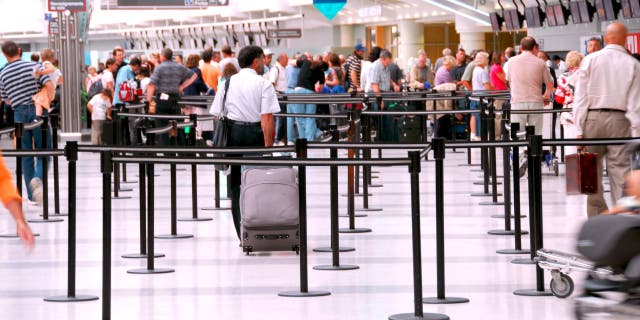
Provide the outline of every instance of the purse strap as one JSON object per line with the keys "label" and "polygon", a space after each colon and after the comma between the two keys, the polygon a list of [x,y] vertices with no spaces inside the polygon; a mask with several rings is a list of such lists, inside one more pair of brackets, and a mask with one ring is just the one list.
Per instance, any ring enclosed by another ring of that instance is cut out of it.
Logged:
{"label": "purse strap", "polygon": [[225,91],[223,97],[222,108],[221,115],[222,117],[226,117],[226,103],[227,95],[230,83],[231,77],[229,77],[225,82]]}

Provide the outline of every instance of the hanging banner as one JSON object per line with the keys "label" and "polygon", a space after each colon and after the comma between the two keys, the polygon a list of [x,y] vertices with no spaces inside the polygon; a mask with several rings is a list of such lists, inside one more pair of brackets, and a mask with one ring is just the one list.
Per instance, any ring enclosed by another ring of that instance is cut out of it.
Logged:
{"label": "hanging banner", "polygon": [[632,53],[640,53],[639,47],[640,45],[640,33],[634,33],[632,34],[628,34],[627,39],[626,48]]}
{"label": "hanging banner", "polygon": [[347,0],[314,0],[313,3],[316,9],[322,13],[327,19],[332,20],[338,13],[346,4]]}

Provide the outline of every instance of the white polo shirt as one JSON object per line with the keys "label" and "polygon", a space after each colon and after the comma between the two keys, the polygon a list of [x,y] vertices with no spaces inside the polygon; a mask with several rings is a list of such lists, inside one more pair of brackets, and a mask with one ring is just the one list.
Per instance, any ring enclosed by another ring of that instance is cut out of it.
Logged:
{"label": "white polo shirt", "polygon": [[[243,68],[239,73],[234,75],[230,78],[229,91],[227,95],[225,108],[227,116],[231,120],[247,122],[260,122],[262,114],[269,114],[281,112],[273,85],[267,80],[257,74],[256,71],[250,68]],[[225,89],[222,84],[215,96],[213,103],[210,109],[210,114],[218,116],[221,114]]]}

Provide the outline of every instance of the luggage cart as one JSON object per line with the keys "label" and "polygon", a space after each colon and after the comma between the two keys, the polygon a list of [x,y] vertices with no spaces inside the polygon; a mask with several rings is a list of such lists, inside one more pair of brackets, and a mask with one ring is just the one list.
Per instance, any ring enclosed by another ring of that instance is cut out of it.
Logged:
{"label": "luggage cart", "polygon": [[569,275],[572,271],[593,272],[603,275],[612,275],[613,271],[607,268],[598,268],[590,262],[576,255],[550,250],[544,248],[537,251],[538,260],[538,266],[543,269],[550,271],[551,275],[550,288],[553,295],[559,298],[567,298],[574,292],[574,283],[572,279]]}

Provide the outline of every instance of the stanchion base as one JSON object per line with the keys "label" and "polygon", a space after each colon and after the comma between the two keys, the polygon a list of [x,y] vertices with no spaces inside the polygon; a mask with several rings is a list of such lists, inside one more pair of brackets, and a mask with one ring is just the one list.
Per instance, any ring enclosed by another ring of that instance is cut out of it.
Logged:
{"label": "stanchion base", "polygon": [[[470,170],[470,172],[484,172],[484,170],[482,169],[474,169]],[[482,165],[478,165],[476,166],[480,166]]]}
{"label": "stanchion base", "polygon": [[530,250],[526,249],[516,250],[518,249],[503,249],[501,250],[497,250],[496,253],[501,254],[530,254]]}
{"label": "stanchion base", "polygon": [[[361,193],[355,193],[354,196],[357,197],[361,197],[365,194]],[[348,197],[348,194],[341,194],[342,197]],[[369,197],[373,196],[371,195],[373,194],[368,194]]]}
{"label": "stanchion base", "polygon": [[[133,197],[127,196],[112,196],[111,199],[114,200],[119,200],[130,199]],[[101,198],[102,200],[102,197]]]}
{"label": "stanchion base", "polygon": [[50,218],[48,219],[29,219],[28,222],[33,223],[46,223],[63,222],[64,220],[65,219],[54,218]]}
{"label": "stanchion base", "polygon": [[546,291],[539,291],[535,289],[520,289],[522,290],[517,290],[513,292],[514,295],[523,296],[530,296],[534,297],[539,296],[537,297],[544,296],[550,296],[554,295],[550,291],[544,290]]}
{"label": "stanchion base", "polygon": [[44,301],[51,302],[79,302],[94,301],[99,299],[100,298],[96,296],[86,295],[77,295],[72,297],[66,296],[57,296],[47,297],[43,299]]}
{"label": "stanchion base", "polygon": [[367,187],[372,188],[379,188],[385,186],[381,184],[371,184]]}
{"label": "stanchion base", "polygon": [[424,304],[453,304],[468,303],[469,299],[465,298],[453,297],[446,297],[442,299],[440,299],[436,297],[431,297],[433,298],[424,298],[423,301]]}
{"label": "stanchion base", "polygon": [[477,167],[482,165],[480,164],[470,164],[466,163],[468,164],[460,164],[457,166],[462,167]]}
{"label": "stanchion base", "polygon": [[130,188],[129,188],[121,188],[120,187],[119,192],[130,192],[134,190]]}
{"label": "stanchion base", "polygon": [[280,292],[279,291],[278,296],[285,297],[312,297],[327,296],[332,294],[328,291],[310,291],[306,292],[296,291],[283,291],[285,292]]}
{"label": "stanchion base", "polygon": [[122,181],[119,183],[124,184],[131,184],[138,183],[138,181],[132,181],[126,180],[128,181]]}
{"label": "stanchion base", "polygon": [[379,171],[373,171],[372,169],[371,173],[374,174],[378,174],[381,172]]}
{"label": "stanchion base", "polygon": [[127,271],[127,273],[132,274],[159,274],[172,273],[176,271],[174,269],[166,268],[156,268],[152,269],[142,268],[140,269],[132,269]]}
{"label": "stanchion base", "polygon": [[[154,174],[154,177],[158,177],[161,175],[158,174]],[[141,177],[138,175],[136,175],[136,177]]]}
{"label": "stanchion base", "polygon": [[[133,254],[125,254],[121,255],[122,258],[129,259],[145,259],[149,256],[147,254],[135,253]],[[160,258],[165,257],[165,254],[159,253],[154,253],[154,258]]]}
{"label": "stanchion base", "polygon": [[322,265],[318,266],[314,266],[313,268],[314,270],[325,271],[338,271],[351,270],[355,270],[359,269],[359,266],[353,265],[342,265],[338,266],[328,265]]}
{"label": "stanchion base", "polygon": [[[484,181],[475,181],[474,180],[473,185],[484,185]],[[497,180],[496,185],[502,185],[502,182],[498,181]],[[493,182],[489,181],[489,185],[493,184],[491,183]]]}
{"label": "stanchion base", "polygon": [[[314,252],[320,252],[325,253],[329,252],[329,253],[333,251],[334,250],[330,247],[321,247],[313,249]],[[351,252],[355,251],[355,248],[351,247],[339,247],[339,252]]]}
{"label": "stanchion base", "polygon": [[[19,238],[17,234],[2,234],[1,236],[0,234],[0,238]],[[37,233],[33,233],[34,238],[35,237],[36,237],[41,235]]]}
{"label": "stanchion base", "polygon": [[[507,230],[497,229],[495,230],[491,230],[487,232],[488,234],[493,235],[515,235],[515,231],[513,230]],[[521,230],[521,235],[528,234],[528,231],[524,230]]]}
{"label": "stanchion base", "polygon": [[[368,217],[368,215],[364,214],[354,214],[354,217],[359,218],[364,217]],[[345,218],[351,217],[347,214],[340,214],[337,216]]]}
{"label": "stanchion base", "polygon": [[[177,168],[174,170],[179,171],[187,171],[187,169],[185,168]],[[170,169],[166,169],[166,168],[161,171],[165,171],[168,172],[172,170]]]}
{"label": "stanchion base", "polygon": [[[480,193],[475,193],[469,194],[473,197],[478,197],[491,196],[494,194],[490,193],[486,193],[482,192]],[[499,196],[502,196],[502,194],[500,193],[496,194]]]}
{"label": "stanchion base", "polygon": [[[69,215],[66,213],[55,213],[53,214],[49,214],[49,217],[65,217]],[[40,216],[43,216],[43,214],[40,214]]]}
{"label": "stanchion base", "polygon": [[450,319],[447,315],[434,313],[423,313],[422,317],[417,316],[413,313],[407,313],[403,314],[396,314],[388,317],[389,320],[448,320]]}
{"label": "stanchion base", "polygon": [[231,208],[229,207],[222,207],[218,208],[212,207],[204,207],[200,209],[204,211],[222,211],[231,210]]}
{"label": "stanchion base", "polygon": [[483,206],[501,205],[502,205],[503,207],[504,203],[505,202],[482,202],[478,203],[478,205]]}
{"label": "stanchion base", "polygon": [[190,217],[186,218],[178,218],[177,221],[186,222],[193,222],[208,221],[212,221],[213,219],[214,218],[204,217],[200,217],[196,218]]}
{"label": "stanchion base", "polygon": [[191,234],[178,234],[174,235],[170,234],[165,234],[167,235],[158,235],[153,238],[160,239],[181,239],[192,238],[195,236]]}
{"label": "stanchion base", "polygon": [[[495,214],[497,215],[492,215],[489,217],[499,219],[504,219],[504,214],[500,215],[501,214]],[[521,220],[522,218],[526,218],[528,216],[524,215],[520,215]],[[513,219],[516,217],[513,215],[511,215],[510,218]]]}
{"label": "stanchion base", "polygon": [[512,264],[527,265],[533,265],[537,264],[537,261],[529,258],[523,258],[521,259],[515,259],[511,261]]}
{"label": "stanchion base", "polygon": [[383,209],[381,208],[356,208],[355,211],[358,212],[376,212],[383,211]]}
{"label": "stanchion base", "polygon": [[372,232],[372,229],[366,228],[356,228],[352,229],[346,228],[341,228],[340,230],[339,228],[339,233],[365,233]]}

